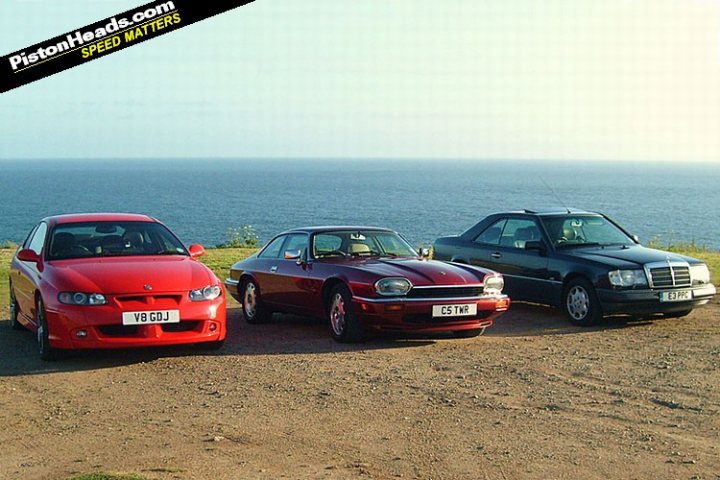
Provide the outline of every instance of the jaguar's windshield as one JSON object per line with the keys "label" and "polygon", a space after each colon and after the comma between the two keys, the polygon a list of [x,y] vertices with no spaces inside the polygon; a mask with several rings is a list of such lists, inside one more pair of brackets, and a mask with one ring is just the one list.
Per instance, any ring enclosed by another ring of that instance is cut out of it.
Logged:
{"label": "jaguar's windshield", "polygon": [[418,253],[400,236],[394,232],[366,230],[345,230],[318,233],[313,236],[312,247],[312,253],[315,258],[344,257],[363,257],[370,256],[393,257],[417,257]]}
{"label": "jaguar's windshield", "polygon": [[182,244],[166,227],[161,224],[153,222],[139,222],[125,221],[121,222],[104,221],[100,222],[88,222],[57,225],[53,230],[47,248],[47,260],[119,256],[174,255],[190,255]]}
{"label": "jaguar's windshield", "polygon": [[566,215],[561,216],[550,216],[541,218],[550,239],[556,247],[584,246],[599,245],[603,246],[614,245],[631,245],[635,243],[626,233],[602,216],[596,215]]}

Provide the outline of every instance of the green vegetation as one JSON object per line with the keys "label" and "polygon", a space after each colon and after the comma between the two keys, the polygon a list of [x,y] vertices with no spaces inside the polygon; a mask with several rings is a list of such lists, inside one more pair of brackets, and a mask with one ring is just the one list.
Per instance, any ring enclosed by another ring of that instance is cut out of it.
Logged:
{"label": "green vegetation", "polygon": [[229,271],[232,264],[253,254],[258,249],[252,248],[223,248],[221,249],[207,249],[205,255],[199,259],[214,271],[220,280],[223,281],[229,276]]}
{"label": "green vegetation", "polygon": [[699,244],[694,240],[687,242],[676,242],[672,240],[664,241],[666,242],[661,241],[659,237],[652,237],[645,246],[652,248],[670,251],[687,255],[695,255],[703,253],[717,253],[716,251],[703,244]]}
{"label": "green vegetation", "polygon": [[250,225],[245,225],[238,228],[232,228],[228,229],[227,233],[229,240],[222,244],[215,246],[218,248],[257,248],[259,245],[259,239],[255,228]]}
{"label": "green vegetation", "polygon": [[8,318],[9,309],[8,305],[9,295],[9,268],[11,259],[15,252],[15,249],[7,248],[2,248],[0,251],[0,319],[4,319]]}
{"label": "green vegetation", "polygon": [[117,474],[97,472],[96,473],[81,474],[69,477],[65,480],[148,480],[147,478],[136,474]]}

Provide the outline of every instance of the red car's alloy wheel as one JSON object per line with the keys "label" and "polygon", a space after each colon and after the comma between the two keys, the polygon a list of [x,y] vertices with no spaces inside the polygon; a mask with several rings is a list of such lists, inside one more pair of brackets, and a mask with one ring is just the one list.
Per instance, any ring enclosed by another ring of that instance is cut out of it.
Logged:
{"label": "red car's alloy wheel", "polygon": [[40,358],[45,361],[58,359],[61,355],[61,351],[51,346],[49,340],[49,332],[46,314],[43,301],[40,297],[37,301],[36,313],[37,331],[37,335]]}
{"label": "red car's alloy wheel", "polygon": [[256,289],[255,285],[251,282],[249,282],[246,287],[244,295],[244,300],[243,304],[244,308],[244,312],[247,318],[254,318],[256,313],[257,301]]}
{"label": "red car's alloy wheel", "polygon": [[244,282],[241,290],[242,294],[242,305],[243,315],[247,323],[254,324],[262,323],[268,320],[271,314],[264,306],[261,299],[260,290],[254,281],[249,279]]}
{"label": "red car's alloy wheel", "polygon": [[352,311],[352,300],[351,293],[345,285],[337,285],[331,291],[327,308],[331,334],[336,341],[347,343],[356,342],[362,340],[364,336],[364,329],[357,319]]}
{"label": "red car's alloy wheel", "polygon": [[331,327],[336,336],[342,336],[344,332],[346,323],[345,320],[345,305],[341,294],[338,292],[333,297],[330,310],[330,319]]}
{"label": "red car's alloy wheel", "polygon": [[15,330],[20,330],[24,327],[20,324],[18,320],[19,310],[19,306],[14,293],[12,286],[10,286],[10,299],[9,303],[10,309],[10,316],[11,328]]}

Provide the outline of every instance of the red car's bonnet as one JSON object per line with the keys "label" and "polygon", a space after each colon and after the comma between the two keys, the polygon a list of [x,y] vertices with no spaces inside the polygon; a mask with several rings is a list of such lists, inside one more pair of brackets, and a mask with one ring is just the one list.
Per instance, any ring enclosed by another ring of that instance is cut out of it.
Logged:
{"label": "red car's bonnet", "polygon": [[144,286],[151,285],[153,293],[164,292],[174,292],[203,287],[216,282],[215,278],[204,265],[185,256],[165,256],[163,257],[139,257],[137,259],[126,257],[64,260],[46,262],[46,275],[52,275],[51,282],[60,290],[95,292],[107,294],[145,293]]}
{"label": "red car's bonnet", "polygon": [[366,272],[370,272],[381,277],[406,277],[414,286],[439,285],[452,285],[475,284],[482,282],[484,274],[480,271],[471,267],[467,268],[438,261],[402,258],[396,259],[384,259],[371,258],[367,259],[349,259],[336,262],[345,266],[356,266]]}

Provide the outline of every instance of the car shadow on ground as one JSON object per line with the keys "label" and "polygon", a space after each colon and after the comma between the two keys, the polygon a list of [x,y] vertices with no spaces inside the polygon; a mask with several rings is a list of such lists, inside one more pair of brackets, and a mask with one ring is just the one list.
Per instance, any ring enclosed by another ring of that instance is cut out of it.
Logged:
{"label": "car shadow on ground", "polygon": [[[0,321],[0,377],[9,376],[103,369],[154,361],[163,358],[214,355],[230,356],[239,355],[291,355],[336,353],[423,347],[441,341],[451,341],[454,337],[448,333],[369,336],[366,341],[353,344],[340,344],[331,338],[325,320],[277,313],[266,324],[252,325],[246,323],[239,307],[228,306],[228,335],[224,346],[218,351],[206,351],[191,345],[133,349],[75,351],[61,360],[50,362],[41,361],[38,355],[35,334],[28,331],[13,331],[8,320]],[[570,324],[560,310],[540,305],[518,302],[491,327],[484,334],[489,337],[510,337],[579,334],[601,330],[627,328],[648,323],[619,318],[606,319],[602,324],[592,327],[577,327]]]}
{"label": "car shadow on ground", "polygon": [[557,308],[537,304],[521,302],[515,302],[507,313],[500,317],[491,328],[487,330],[486,336],[501,337],[536,336],[572,334],[579,334],[609,330],[631,328],[652,323],[655,319],[636,319],[628,316],[606,317],[600,324],[587,327],[581,327],[573,325],[568,321],[563,311]]}
{"label": "car shadow on ground", "polygon": [[363,342],[351,344],[342,344],[332,340],[327,326],[322,320],[306,317],[276,314],[266,324],[252,325],[246,323],[239,308],[229,307],[228,312],[228,333],[224,346],[217,351],[208,351],[193,345],[103,350],[79,350],[70,352],[62,359],[46,362],[39,359],[35,334],[26,330],[16,331],[11,329],[9,321],[0,321],[0,377],[9,376],[103,369],[154,361],[163,358],[215,355],[248,355],[319,354],[419,347],[431,344],[449,336],[445,335],[414,337],[370,336]]}

